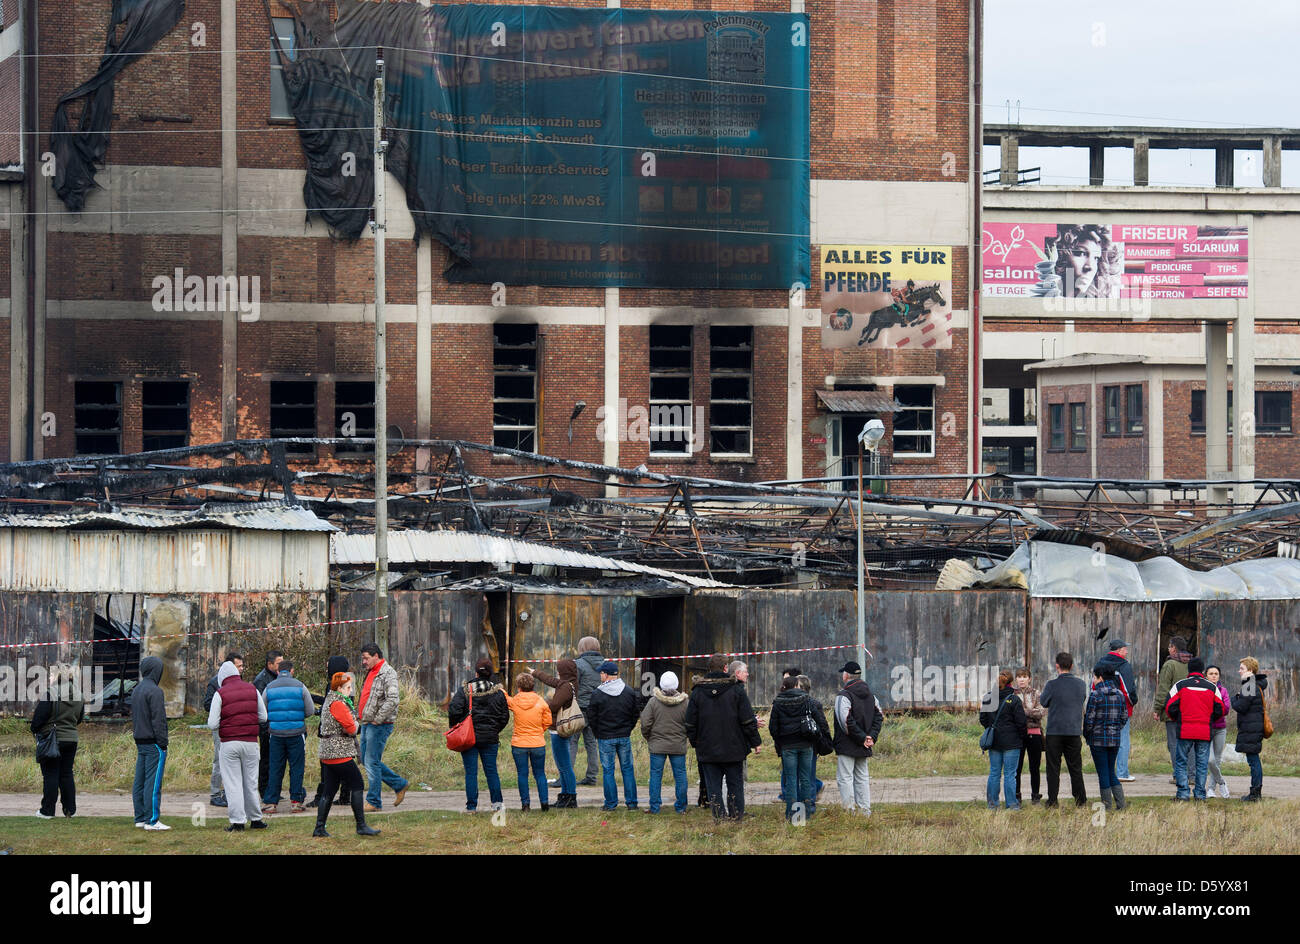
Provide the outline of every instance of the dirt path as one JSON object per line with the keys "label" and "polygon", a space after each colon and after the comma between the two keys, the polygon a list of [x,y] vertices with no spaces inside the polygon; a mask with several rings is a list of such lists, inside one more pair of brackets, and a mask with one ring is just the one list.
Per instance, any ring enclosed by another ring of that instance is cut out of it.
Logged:
{"label": "dirt path", "polygon": [[[871,779],[872,803],[965,802],[984,800],[986,776]],[[132,816],[132,801],[129,793],[78,794],[78,816]],[[464,794],[459,791],[410,791],[400,811],[458,811],[464,808]],[[207,816],[224,815],[224,810],[207,806],[207,794],[166,793],[163,797],[163,817],[189,817],[205,807]],[[1124,785],[1127,796],[1173,796],[1175,790],[1167,775],[1138,775],[1135,782]],[[0,816],[31,816],[40,807],[38,794],[0,794]],[[1264,794],[1269,797],[1300,797],[1300,778],[1265,777]],[[778,803],[779,783],[749,783],[746,788],[746,804],[759,805]],[[603,796],[600,787],[579,787],[579,807],[598,807]],[[1227,776],[1233,800],[1249,791],[1249,778]],[[838,805],[839,799],[834,780],[829,780],[821,802]],[[516,790],[505,789],[506,808],[517,809],[520,801]],[[1097,780],[1091,774],[1085,778],[1090,799],[1097,798]],[[480,786],[480,810],[490,807],[485,785]],[[670,777],[664,788],[664,799],[670,809],[673,796]],[[384,789],[385,812],[391,812],[392,793]],[[642,807],[646,802],[646,785],[638,784],[638,794]],[[1062,777],[1063,800],[1069,803],[1068,778]],[[689,799],[694,803],[698,792],[692,782]],[[281,803],[281,810],[288,811],[289,803]],[[1026,774],[1023,789],[1029,786]],[[312,810],[300,816],[315,815]],[[281,811],[278,816],[293,815]]]}

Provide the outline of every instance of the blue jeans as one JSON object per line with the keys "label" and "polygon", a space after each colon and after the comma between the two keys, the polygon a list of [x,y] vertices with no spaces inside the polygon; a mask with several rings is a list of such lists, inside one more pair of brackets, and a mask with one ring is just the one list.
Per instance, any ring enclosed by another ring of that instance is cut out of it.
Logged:
{"label": "blue jeans", "polygon": [[137,744],[137,759],[132,791],[134,819],[136,823],[156,824],[160,815],[161,785],[164,773],[167,752],[155,744]]}
{"label": "blue jeans", "polygon": [[617,756],[624,787],[624,798],[628,808],[634,810],[637,806],[636,782],[629,737],[597,740],[603,778],[604,801],[603,809],[608,810],[616,809],[618,804],[618,795],[614,772],[615,756]]}
{"label": "blue jeans", "polygon": [[546,750],[544,745],[528,748],[511,746],[511,750],[516,768],[519,793],[522,805],[530,805],[530,791],[528,777],[530,763],[538,788],[539,800],[542,805],[549,805],[547,777],[545,771]]}
{"label": "blue jeans", "polygon": [[1019,763],[1020,747],[1003,751],[992,750],[988,751],[990,770],[986,790],[986,798],[990,809],[996,809],[998,805],[1000,783],[1005,796],[1006,809],[1020,809],[1015,792],[1015,784],[1016,770]]}
{"label": "blue jeans", "polygon": [[781,754],[781,785],[786,808],[786,819],[792,819],[795,801],[802,803],[805,817],[811,817],[815,811],[814,775],[816,759],[816,755],[811,747],[796,748],[784,747]]}
{"label": "blue jeans", "polygon": [[560,791],[567,794],[576,794],[576,778],[573,767],[570,739],[562,737],[556,733],[552,732],[552,752],[559,773]]}
{"label": "blue jeans", "polygon": [[1262,787],[1262,762],[1258,753],[1245,754],[1250,770],[1250,784],[1252,788],[1258,788]]}
{"label": "blue jeans", "polygon": [[1090,750],[1097,772],[1100,790],[1110,790],[1118,781],[1117,765],[1118,747],[1099,747],[1090,745]]}
{"label": "blue jeans", "polygon": [[671,765],[675,792],[674,810],[680,814],[687,809],[687,780],[685,755],[671,755],[650,753],[649,795],[649,813],[658,813],[661,807],[662,780],[666,760]]}
{"label": "blue jeans", "polygon": [[1210,742],[1179,738],[1179,748],[1175,754],[1174,776],[1177,787],[1176,798],[1187,798],[1189,794],[1188,767],[1194,753],[1194,772],[1195,782],[1191,792],[1195,799],[1206,800],[1206,783]]}
{"label": "blue jeans", "polygon": [[362,724],[359,751],[363,766],[367,773],[368,787],[365,799],[369,804],[377,809],[381,808],[381,783],[386,784],[396,792],[404,790],[409,782],[381,762],[384,749],[393,729],[393,724]]}
{"label": "blue jeans", "polygon": [[270,740],[269,778],[262,802],[267,805],[274,805],[280,803],[284,771],[287,760],[290,774],[290,801],[301,803],[306,799],[303,781],[305,758],[305,747],[304,734],[287,737],[272,735]]}
{"label": "blue jeans", "polygon": [[1129,760],[1131,745],[1131,717],[1125,721],[1120,733],[1120,743],[1115,764],[1116,776],[1125,779],[1130,777],[1129,766]]}
{"label": "blue jeans", "polygon": [[478,745],[463,752],[462,756],[465,778],[466,810],[476,810],[479,791],[478,786],[478,767],[480,759],[487,781],[490,798],[495,809],[503,803],[502,791],[497,764],[499,744]]}

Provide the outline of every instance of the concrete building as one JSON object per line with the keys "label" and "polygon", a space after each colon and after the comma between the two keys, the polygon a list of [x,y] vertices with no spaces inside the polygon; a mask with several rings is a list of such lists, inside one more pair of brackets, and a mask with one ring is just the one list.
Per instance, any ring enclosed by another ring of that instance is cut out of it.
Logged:
{"label": "concrete building", "polygon": [[[1300,361],[1300,329],[1290,275],[1300,234],[1300,190],[1281,187],[1283,152],[1300,149],[1300,131],[1290,129],[1072,128],[986,124],[983,143],[999,147],[1002,167],[986,172],[982,221],[985,252],[983,272],[984,461],[1006,471],[1048,475],[1231,479],[1292,476],[1296,467],[1293,425],[1297,382],[1290,366]],[[1054,232],[1065,224],[1099,227],[1117,250],[1125,276],[1110,297],[1039,297],[1043,253],[1036,244],[1018,267],[998,261],[1017,258],[1004,239],[1011,227]],[[1021,168],[1021,146],[1088,148],[1091,168],[1087,186],[1052,186],[1020,183],[1036,175]],[[1215,183],[1200,188],[1148,185],[1150,148],[1206,149],[1216,153]],[[1234,152],[1251,150],[1261,155],[1263,187],[1234,187]],[[1120,147],[1132,152],[1134,186],[1106,183],[1105,149]],[[1255,489],[1243,484],[1232,490],[1236,501],[1252,501]],[[1210,487],[1210,500],[1227,500],[1229,489]],[[1238,392],[1229,417],[1229,387]]]}
{"label": "concrete building", "polygon": [[[974,393],[970,265],[978,206],[978,0],[760,0],[754,8],[808,14],[811,55],[811,240],[814,260],[823,244],[891,244],[946,247],[952,258],[952,345],[940,350],[823,350],[817,271],[808,290],[710,291],[512,286],[505,305],[494,305],[491,285],[449,284],[443,245],[412,241],[413,225],[396,180],[389,178],[387,281],[389,423],[409,438],[465,438],[584,460],[744,480],[771,480],[837,474],[862,422],[879,414],[893,432],[896,416],[906,422],[907,457],[893,460],[894,473],[966,473],[978,462],[970,435]],[[261,0],[189,0],[181,23],[117,78],[105,162],[82,213],[67,212],[40,171],[55,102],[95,73],[104,44],[107,8],[88,1],[29,0],[35,39],[23,90],[34,101],[20,180],[5,184],[0,209],[0,389],[0,460],[68,456],[284,435],[338,435],[348,413],[359,436],[373,432],[373,256],[370,235],[351,245],[304,221],[304,156],[269,46],[270,32],[289,35],[288,10],[272,0],[269,23]],[[673,372],[685,403],[706,427],[701,453],[597,434],[598,407],[653,405],[652,377]],[[260,280],[260,316],[244,321],[236,310],[156,311],[153,279],[176,271]],[[318,447],[295,458],[322,468],[364,469],[365,452]],[[849,390],[877,394],[869,411],[839,412],[821,393]],[[684,0],[623,4],[685,10],[699,5]],[[428,458],[408,451],[393,460],[408,470]],[[590,405],[570,422],[578,401]]]}

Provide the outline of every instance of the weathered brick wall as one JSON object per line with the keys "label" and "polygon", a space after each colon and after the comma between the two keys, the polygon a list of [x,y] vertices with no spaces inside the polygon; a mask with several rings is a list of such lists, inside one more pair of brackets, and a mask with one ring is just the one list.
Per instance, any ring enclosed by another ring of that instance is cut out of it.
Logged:
{"label": "weathered brick wall", "polygon": [[[1167,381],[1164,385],[1164,434],[1165,476],[1172,478],[1203,478],[1205,474],[1205,436],[1203,432],[1191,433],[1191,391],[1205,389],[1205,381]],[[1294,478],[1300,468],[1300,440],[1295,433],[1262,433],[1256,432],[1255,476],[1262,477]],[[1300,414],[1295,384],[1287,382],[1256,381],[1256,390],[1288,391],[1291,395],[1293,431]],[[1228,436],[1228,463],[1231,470],[1233,458],[1233,435]],[[1233,411],[1239,419],[1240,409],[1234,401]]]}
{"label": "weathered brick wall", "polygon": [[[1039,460],[1040,473],[1044,475],[1089,477],[1091,473],[1091,461],[1089,451],[1097,430],[1095,405],[1091,403],[1091,386],[1087,384],[1043,385],[1040,405]],[[1086,403],[1085,420],[1088,438],[1082,451],[1071,449],[1071,423],[1069,403]],[[1051,449],[1050,408],[1051,404],[1064,404],[1064,418],[1065,440],[1063,449]]]}

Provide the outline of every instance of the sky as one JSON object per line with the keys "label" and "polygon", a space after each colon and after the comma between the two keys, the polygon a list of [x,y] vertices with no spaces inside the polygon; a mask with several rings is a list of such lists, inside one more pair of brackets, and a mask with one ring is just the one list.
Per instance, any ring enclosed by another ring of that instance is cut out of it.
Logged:
{"label": "sky", "polygon": [[[984,122],[1029,124],[1186,126],[1191,127],[1300,127],[1300,0],[1238,0],[1234,4],[1207,0],[1102,0],[1069,4],[1044,0],[986,0],[984,32]],[[1151,150],[1151,185],[1213,186],[1213,152]],[[1086,149],[1020,148],[1020,168],[1041,166],[1044,184],[1087,184],[1088,169]],[[1106,184],[1132,184],[1131,152],[1126,149],[1107,149]],[[1237,186],[1262,186],[1260,152],[1237,152],[1235,178]],[[1300,151],[1283,151],[1283,186],[1300,187]],[[985,146],[984,168],[998,168],[1001,158],[996,146]]]}

